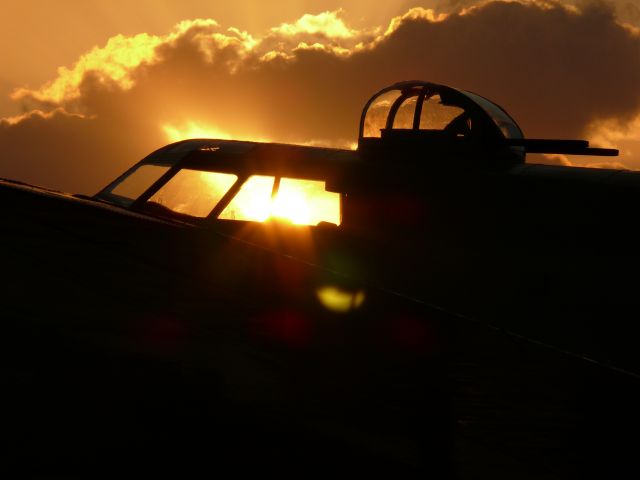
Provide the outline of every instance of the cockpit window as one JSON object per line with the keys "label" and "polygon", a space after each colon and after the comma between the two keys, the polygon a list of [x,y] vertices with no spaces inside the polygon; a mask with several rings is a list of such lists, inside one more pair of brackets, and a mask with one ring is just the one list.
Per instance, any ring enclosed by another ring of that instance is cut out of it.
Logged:
{"label": "cockpit window", "polygon": [[420,130],[432,133],[442,132],[459,137],[465,137],[472,132],[472,118],[463,107],[443,100],[440,94],[426,88],[411,88],[392,90],[381,95],[374,100],[367,110],[363,127],[363,137],[374,138],[394,133],[389,130]]}
{"label": "cockpit window", "polygon": [[465,112],[463,108],[456,106],[443,104],[439,94],[429,97],[425,97],[421,112],[419,128],[431,130],[443,130],[451,125],[453,121]]}
{"label": "cockpit window", "polygon": [[381,130],[385,128],[388,116],[391,108],[394,103],[400,96],[402,92],[399,90],[392,90],[377,97],[367,110],[364,122],[363,137],[381,137]]}
{"label": "cockpit window", "polygon": [[471,98],[482,107],[482,108],[492,119],[506,138],[524,138],[523,133],[513,119],[503,110],[498,106],[478,95],[465,91],[464,93]]}
{"label": "cockpit window", "polygon": [[417,97],[413,96],[406,99],[402,102],[397,111],[393,120],[393,129],[412,129],[417,101]]}
{"label": "cockpit window", "polygon": [[326,191],[325,181],[254,175],[249,178],[242,186],[238,193],[217,218],[224,220],[252,221],[261,222],[271,219],[278,219],[298,225],[318,225],[321,221],[339,225],[341,220],[340,209],[340,194]]}
{"label": "cockpit window", "polygon": [[246,221],[254,221],[261,222],[269,218],[270,214],[271,199],[275,177],[271,176],[267,176],[253,175],[242,186],[240,190],[223,211],[218,218],[222,219]]}
{"label": "cockpit window", "polygon": [[169,170],[169,166],[145,165],[140,165],[121,182],[112,189],[111,193],[128,201],[125,203],[130,204],[143,193],[164,174]]}
{"label": "cockpit window", "polygon": [[321,222],[327,222],[337,225],[341,224],[340,209],[340,194],[326,191],[326,185],[324,181],[287,178],[282,178],[273,204],[274,216],[288,218],[295,224],[308,225],[317,225]]}
{"label": "cockpit window", "polygon": [[147,204],[178,213],[200,218],[206,217],[236,181],[238,176],[231,174],[182,169],[148,200]]}

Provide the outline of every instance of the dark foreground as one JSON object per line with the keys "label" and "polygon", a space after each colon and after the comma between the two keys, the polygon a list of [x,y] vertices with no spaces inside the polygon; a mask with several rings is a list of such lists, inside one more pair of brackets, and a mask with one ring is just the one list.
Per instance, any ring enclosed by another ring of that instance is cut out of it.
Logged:
{"label": "dark foreground", "polygon": [[[160,222],[141,221],[135,214],[124,219],[107,207],[87,217],[83,204],[55,202],[45,208],[33,194],[3,191],[0,241],[3,254],[1,414],[2,430],[1,466],[9,475],[50,477],[172,473],[182,477],[200,474],[274,472],[283,476],[370,472],[434,478],[535,478],[634,477],[640,469],[636,463],[640,389],[635,376],[430,307],[313,266],[213,234],[198,234]],[[318,303],[317,290],[326,285],[367,293],[362,306],[347,313],[333,313]]]}

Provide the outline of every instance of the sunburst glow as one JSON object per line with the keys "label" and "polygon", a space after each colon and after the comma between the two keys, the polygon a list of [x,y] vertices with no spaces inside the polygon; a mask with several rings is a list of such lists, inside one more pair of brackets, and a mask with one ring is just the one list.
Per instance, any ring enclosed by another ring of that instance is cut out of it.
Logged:
{"label": "sunburst glow", "polygon": [[[284,220],[296,225],[316,225],[322,221],[339,225],[341,221],[340,206],[340,194],[326,191],[325,181],[288,178],[282,178],[278,187],[274,190],[275,177],[255,175],[248,179],[238,193],[220,215],[219,219],[262,222],[272,219]],[[187,139],[202,138],[231,139],[231,135],[211,125],[203,126],[196,122],[191,121],[179,128],[171,124],[164,124],[162,128],[170,142],[174,142]],[[192,181],[190,186],[182,191],[196,192],[205,189],[211,189],[215,191],[227,191],[230,186],[217,174],[206,176],[206,182]],[[204,216],[200,207],[196,216]],[[185,209],[184,204],[180,213],[190,213]],[[203,192],[198,198],[209,198]],[[255,141],[268,141],[264,139],[251,139]],[[214,208],[212,204],[209,211]]]}
{"label": "sunburst glow", "polygon": [[229,133],[212,126],[203,126],[195,122],[189,122],[181,128],[179,128],[170,124],[164,124],[162,128],[170,142],[175,142],[188,139],[204,138],[221,139],[231,139],[232,137]]}
{"label": "sunburst glow", "polygon": [[243,186],[238,194],[221,214],[219,218],[224,219],[262,222],[271,219],[282,219],[297,225],[316,225],[321,222],[340,224],[340,197],[338,193],[327,192],[325,188],[325,182],[299,179],[283,178],[275,196],[273,190],[274,177],[262,176],[252,176]]}
{"label": "sunburst glow", "polygon": [[[219,216],[220,219],[229,220],[263,222],[272,219],[283,220],[296,225],[318,225],[321,221],[339,225],[341,220],[340,194],[326,191],[325,182],[302,179],[282,178],[279,185],[274,191],[275,176],[256,176],[249,178]],[[175,212],[201,218],[207,217],[213,209],[237,180],[237,175],[214,172],[203,172],[195,170],[182,169],[149,200]]]}

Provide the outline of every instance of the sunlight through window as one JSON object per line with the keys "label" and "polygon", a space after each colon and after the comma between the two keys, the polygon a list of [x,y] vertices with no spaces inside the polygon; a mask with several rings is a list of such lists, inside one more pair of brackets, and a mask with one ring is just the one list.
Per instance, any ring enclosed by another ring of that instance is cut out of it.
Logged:
{"label": "sunlight through window", "polygon": [[149,203],[157,205],[174,212],[202,218],[207,216],[237,179],[235,175],[230,174],[182,169],[173,178],[149,199]]}
{"label": "sunlight through window", "polygon": [[272,218],[285,220],[297,225],[316,225],[322,222],[332,223],[336,225],[340,225],[340,194],[332,192],[327,192],[325,188],[325,182],[299,179],[283,178],[274,192],[274,184],[275,178],[271,176],[252,176],[247,181],[236,196],[220,215],[220,219],[252,221],[262,222]]}

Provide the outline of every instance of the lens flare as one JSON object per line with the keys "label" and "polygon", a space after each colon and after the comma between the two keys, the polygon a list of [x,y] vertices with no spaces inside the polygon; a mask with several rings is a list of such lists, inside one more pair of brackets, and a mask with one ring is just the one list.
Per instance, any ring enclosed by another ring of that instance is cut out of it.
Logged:
{"label": "lens flare", "polygon": [[311,224],[310,219],[309,208],[307,204],[306,199],[300,192],[290,190],[279,192],[272,202],[270,216],[276,218],[283,218],[290,221],[294,224],[305,225]]}
{"label": "lens flare", "polygon": [[323,306],[332,312],[341,313],[346,313],[359,308],[363,305],[366,296],[364,290],[361,289],[354,291],[345,290],[335,286],[325,286],[318,289],[316,293],[318,299]]}

